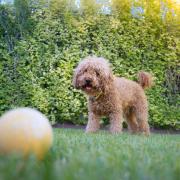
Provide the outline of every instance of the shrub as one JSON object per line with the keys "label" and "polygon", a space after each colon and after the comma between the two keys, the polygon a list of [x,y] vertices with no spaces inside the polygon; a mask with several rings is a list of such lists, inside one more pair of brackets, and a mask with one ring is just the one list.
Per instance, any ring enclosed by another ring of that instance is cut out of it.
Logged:
{"label": "shrub", "polygon": [[[180,48],[179,37],[169,33],[163,21],[156,22],[149,16],[146,18],[133,18],[130,13],[127,17],[127,11],[121,16],[117,12],[118,6],[114,6],[114,10],[111,14],[95,13],[96,7],[87,8],[87,3],[83,11],[78,11],[69,6],[63,2],[63,8],[53,8],[54,3],[48,8],[39,8],[31,17],[31,22],[34,29],[24,37],[15,42],[14,48],[11,55],[8,53],[4,44],[0,47],[1,59],[0,69],[1,73],[0,80],[3,88],[0,91],[1,100],[0,103],[0,113],[12,107],[21,106],[29,106],[37,108],[48,116],[53,123],[58,122],[64,122],[68,121],[77,124],[82,124],[86,123],[87,118],[86,97],[72,87],[72,76],[74,67],[78,64],[79,60],[90,54],[106,57],[112,64],[114,74],[135,80],[138,70],[144,70],[150,72],[154,75],[156,85],[147,91],[148,98],[150,106],[150,124],[156,127],[166,127],[179,128],[179,124],[178,120],[179,114],[177,102],[178,94],[178,80],[177,65],[179,61]],[[13,63],[17,57],[16,64]],[[174,92],[174,86],[176,86],[176,90]]]}

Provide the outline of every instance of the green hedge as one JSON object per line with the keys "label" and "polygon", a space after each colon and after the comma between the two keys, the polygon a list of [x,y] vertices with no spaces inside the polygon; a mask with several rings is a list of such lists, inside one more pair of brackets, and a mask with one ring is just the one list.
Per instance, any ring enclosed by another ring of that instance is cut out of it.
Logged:
{"label": "green hedge", "polygon": [[[92,11],[92,7],[82,13],[77,11],[65,8],[54,8],[53,5],[48,8],[40,8],[30,16],[29,22],[31,22],[29,32],[24,33],[20,39],[14,40],[14,45],[11,52],[8,51],[8,45],[3,34],[1,36],[2,43],[0,43],[0,81],[1,85],[0,94],[0,112],[1,114],[8,109],[19,106],[28,106],[37,108],[48,116],[52,123],[59,122],[72,122],[76,124],[86,124],[87,118],[86,97],[72,87],[72,78],[73,70],[81,59],[90,54],[107,58],[112,64],[114,74],[135,80],[138,70],[144,70],[150,72],[154,75],[156,85],[147,91],[150,116],[149,120],[151,125],[157,127],[174,128],[179,129],[179,123],[178,119],[180,116],[178,109],[177,99],[180,97],[178,93],[178,70],[177,66],[180,59],[180,43],[179,38],[168,32],[165,24],[161,21],[156,22],[152,19],[144,18],[134,18],[130,15],[122,17],[115,11],[110,14],[99,13]],[[3,32],[3,26],[0,31]],[[62,7],[66,7],[65,3]],[[3,11],[6,8],[2,7]],[[6,11],[11,11],[7,8]],[[12,32],[11,36],[14,36]]]}

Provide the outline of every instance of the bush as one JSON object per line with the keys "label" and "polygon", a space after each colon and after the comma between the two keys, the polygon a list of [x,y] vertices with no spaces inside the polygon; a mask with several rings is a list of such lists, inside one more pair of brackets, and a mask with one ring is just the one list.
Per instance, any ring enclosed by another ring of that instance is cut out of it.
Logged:
{"label": "bush", "polygon": [[[48,116],[53,123],[58,122],[64,122],[68,121],[77,124],[85,124],[87,120],[86,98],[81,93],[72,87],[72,76],[74,67],[78,64],[79,60],[90,54],[106,57],[112,64],[114,73],[118,76],[124,76],[135,81],[138,70],[144,70],[150,72],[154,75],[156,85],[147,91],[148,98],[150,106],[150,124],[156,127],[169,127],[179,129],[179,122],[178,120],[179,114],[177,102],[178,94],[178,78],[177,65],[179,61],[180,49],[180,43],[179,38],[168,31],[164,22],[159,20],[155,21],[149,16],[145,18],[133,18],[130,13],[127,17],[127,11],[124,11],[123,17],[117,13],[118,6],[112,5],[115,9],[109,14],[99,13],[95,6],[87,8],[87,4],[84,5],[83,11],[78,10],[68,6],[65,0],[61,8],[53,4],[47,8],[42,7],[36,10],[31,16],[31,26],[34,28],[28,33],[19,39],[14,41],[14,47],[11,54],[9,54],[4,42],[0,47],[1,60],[0,67],[1,74],[0,79],[2,87],[0,91],[0,111],[1,113],[10,108],[18,106],[29,106],[37,108]],[[4,36],[0,37],[4,40]]]}

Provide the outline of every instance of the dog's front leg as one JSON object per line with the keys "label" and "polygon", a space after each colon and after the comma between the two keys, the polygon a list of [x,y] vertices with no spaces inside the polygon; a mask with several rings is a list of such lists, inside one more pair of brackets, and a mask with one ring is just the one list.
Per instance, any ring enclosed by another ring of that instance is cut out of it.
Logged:
{"label": "dog's front leg", "polygon": [[114,134],[121,133],[122,131],[122,121],[123,123],[122,113],[112,113],[109,115],[110,121],[110,132]]}
{"label": "dog's front leg", "polygon": [[91,133],[95,132],[100,128],[100,124],[99,123],[100,117],[92,112],[89,112],[88,117],[88,123],[86,127],[86,131],[87,133]]}

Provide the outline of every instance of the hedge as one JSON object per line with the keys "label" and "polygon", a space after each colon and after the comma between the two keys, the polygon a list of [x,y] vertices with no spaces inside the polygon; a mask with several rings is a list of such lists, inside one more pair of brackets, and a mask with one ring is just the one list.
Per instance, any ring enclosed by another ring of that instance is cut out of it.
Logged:
{"label": "hedge", "polygon": [[[77,65],[80,60],[88,55],[93,55],[105,57],[111,62],[114,74],[118,76],[122,76],[136,81],[137,71],[144,70],[152,73],[155,78],[155,86],[146,91],[149,103],[149,121],[151,126],[158,127],[180,129],[178,102],[179,94],[179,84],[178,67],[180,60],[180,41],[178,35],[168,31],[166,24],[160,18],[156,21],[148,15],[142,18],[133,17],[126,8],[124,13],[120,14],[116,6],[114,5],[110,14],[99,12],[95,7],[83,8],[79,11],[67,6],[66,1],[61,1],[65,3],[60,5],[51,3],[48,7],[38,6],[34,12],[27,16],[27,24],[22,27],[22,22],[17,21],[22,30],[20,36],[16,37],[20,29],[15,30],[6,35],[4,26],[0,27],[1,36],[0,49],[0,81],[1,85],[0,94],[0,115],[10,108],[26,106],[35,107],[48,116],[52,123],[58,123],[71,122],[75,124],[86,124],[87,118],[87,110],[86,97],[79,91],[75,90],[72,86],[72,78],[73,70]],[[9,29],[14,28],[15,21],[18,15],[13,13],[14,7],[1,5],[1,13],[6,12],[7,22],[11,22]],[[8,36],[14,39],[11,51],[9,48]],[[1,18],[1,26],[4,23]],[[32,8],[28,3],[28,8]]]}

